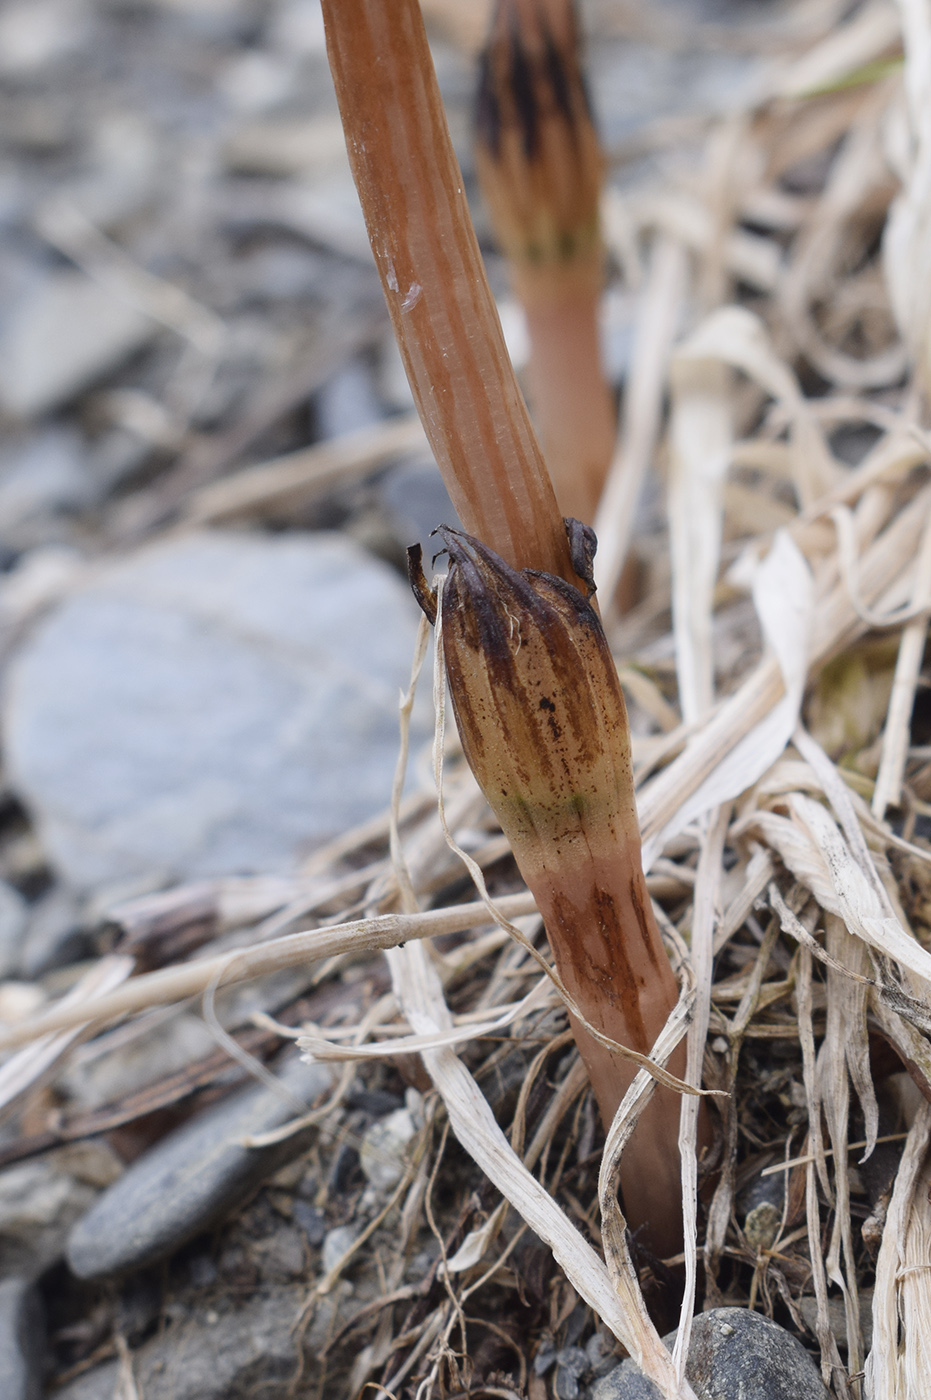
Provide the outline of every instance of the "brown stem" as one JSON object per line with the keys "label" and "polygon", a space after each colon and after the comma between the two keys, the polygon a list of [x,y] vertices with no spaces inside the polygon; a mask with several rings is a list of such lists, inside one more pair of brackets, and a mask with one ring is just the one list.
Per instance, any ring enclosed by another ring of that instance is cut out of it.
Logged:
{"label": "brown stem", "polygon": [[[677,986],[654,918],[640,862],[639,834],[629,835],[626,843],[616,848],[612,857],[556,878],[521,868],[544,920],[555,963],[574,1001],[596,1030],[647,1056],[677,1000]],[[660,1257],[670,1257],[682,1249],[680,1161],[678,1146],[679,1095],[658,1084],[621,1158],[620,1183],[626,1217],[641,1241]],[[601,1044],[570,1015],[576,1043],[587,1070],[606,1129],[639,1068]],[[666,1067],[680,1078],[685,1073],[685,1047],[678,1046]]]}
{"label": "brown stem", "polygon": [[[465,756],[510,843],[517,864],[543,916],[556,967],[581,1018],[598,1033],[648,1056],[677,999],[677,988],[646,890],[632,778],[628,721],[617,672],[599,620],[584,595],[561,580],[536,571],[514,572],[478,541],[457,531],[442,529],[451,567],[444,592],[442,644],[450,695]],[[621,1182],[628,1219],[656,1253],[676,1254],[682,1241],[678,1145],[679,1099],[668,1089],[656,1089],[622,1156]],[[573,1029],[606,1125],[610,1124],[637,1067],[598,1039],[574,1016]],[[414,552],[411,579],[429,617],[437,614]],[[670,1067],[682,1077],[685,1053],[680,1047]]]}
{"label": "brown stem", "polygon": [[466,529],[483,539],[514,567],[538,567],[574,581],[561,514],[508,356],[464,196],[461,173],[452,148],[418,4],[411,0],[323,0],[328,52],[353,171],[390,314],[416,402],[450,496]]}
{"label": "brown stem", "polygon": [[506,257],[514,289],[529,318],[531,399],[562,513],[591,523],[614,449],[616,417],[613,395],[602,368],[598,327],[598,308],[603,280],[604,252],[598,222],[604,161],[591,116],[580,58],[574,0],[497,0],[482,58],[475,116],[476,169],[497,240]]}
{"label": "brown stem", "polygon": [[525,303],[530,343],[529,381],[532,402],[561,511],[588,524],[592,523],[616,443],[616,419],[614,398],[603,371],[598,328],[598,293],[578,291],[573,296]]}

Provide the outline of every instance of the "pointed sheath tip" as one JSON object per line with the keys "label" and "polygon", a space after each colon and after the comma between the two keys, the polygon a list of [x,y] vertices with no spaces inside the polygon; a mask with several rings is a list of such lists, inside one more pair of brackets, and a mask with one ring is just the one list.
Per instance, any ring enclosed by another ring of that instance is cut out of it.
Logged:
{"label": "pointed sheath tip", "polygon": [[504,599],[533,613],[540,607],[540,601],[531,580],[532,571],[513,569],[493,550],[475,537],[460,529],[444,525],[431,532],[441,538],[450,563],[449,578],[445,594],[455,606],[464,594],[473,610],[501,614]]}
{"label": "pointed sheath tip", "polygon": [[407,549],[408,575],[414,596],[431,625],[436,625],[437,603],[436,591],[428,584],[423,568],[423,554],[421,546],[418,542]]}
{"label": "pointed sheath tip", "polygon": [[594,560],[597,549],[597,537],[593,528],[573,517],[569,517],[564,520],[569,545],[571,562],[577,576],[585,585],[585,597],[590,600],[596,591],[596,584],[594,578]]}
{"label": "pointed sheath tip", "polygon": [[593,122],[581,63],[576,18],[572,0],[559,0],[541,5],[535,0],[498,0],[482,55],[473,116],[477,171],[498,243],[511,261],[524,267],[527,274],[549,270],[548,281],[566,275],[597,287],[601,282],[603,255],[598,216],[604,161]]}
{"label": "pointed sheath tip", "polygon": [[[570,517],[564,521],[572,565],[581,584],[580,588],[560,577],[541,570],[514,570],[494,551],[477,538],[458,528],[445,525],[438,526],[431,534],[441,539],[450,562],[448,592],[451,602],[458,603],[463,592],[473,607],[484,598],[498,600],[508,598],[534,615],[542,605],[539,589],[540,580],[556,589],[566,602],[578,609],[580,621],[598,623],[597,615],[589,603],[594,594],[593,561],[598,546],[594,529]],[[419,546],[409,552],[411,578],[415,593],[423,608],[422,592],[429,592],[435,615],[435,593],[428,589],[423,576]]]}

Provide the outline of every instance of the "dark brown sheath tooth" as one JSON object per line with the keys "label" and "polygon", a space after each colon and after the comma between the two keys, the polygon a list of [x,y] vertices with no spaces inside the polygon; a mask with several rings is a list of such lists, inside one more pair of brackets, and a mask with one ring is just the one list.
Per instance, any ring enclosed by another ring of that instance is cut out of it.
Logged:
{"label": "dark brown sheath tooth", "polygon": [[540,265],[593,261],[593,276],[601,276],[598,210],[603,164],[580,60],[574,12],[569,3],[554,9],[553,22],[542,7],[529,5],[525,0],[499,0],[487,44],[481,55],[474,116],[477,169],[499,244],[511,260]]}

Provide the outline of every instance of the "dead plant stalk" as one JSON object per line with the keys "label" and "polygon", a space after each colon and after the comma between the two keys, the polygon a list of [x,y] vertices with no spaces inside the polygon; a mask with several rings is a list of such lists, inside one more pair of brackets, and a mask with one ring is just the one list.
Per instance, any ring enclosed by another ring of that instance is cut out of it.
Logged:
{"label": "dead plant stalk", "polygon": [[[586,1023],[645,1054],[676,1004],[676,985],[654,918],[642,871],[624,701],[598,616],[576,584],[589,573],[594,536],[576,531],[572,552],[503,342],[471,224],[416,0],[323,0],[327,41],[350,157],[387,300],[418,406],[464,525],[483,541],[444,530],[452,562],[445,653],[451,692],[466,755],[513,848],[519,866],[543,913],[558,969]],[[682,1247],[677,1097],[663,1091],[648,1106],[623,1158],[620,1178],[629,1219],[656,1252],[670,1255]],[[573,1027],[607,1126],[634,1076],[630,1063],[577,1024]],[[680,1047],[668,1068],[681,1077],[685,1055]],[[415,585],[429,615],[429,591],[421,575]]]}
{"label": "dead plant stalk", "polygon": [[570,0],[498,0],[482,61],[476,111],[476,168],[498,242],[507,259],[512,283],[526,314],[530,344],[529,382],[548,465],[562,513],[592,523],[616,443],[616,410],[602,364],[598,316],[604,276],[604,253],[598,217],[604,162],[590,112],[580,60],[575,6]]}

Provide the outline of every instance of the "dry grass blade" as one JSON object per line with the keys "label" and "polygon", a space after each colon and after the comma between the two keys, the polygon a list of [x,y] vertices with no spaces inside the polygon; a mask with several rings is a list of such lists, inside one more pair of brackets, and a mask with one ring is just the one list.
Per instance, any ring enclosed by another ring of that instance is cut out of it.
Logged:
{"label": "dry grass blade", "polygon": [[[928,1310],[931,1303],[928,1294],[927,1254],[916,1257],[926,1230],[927,1192],[927,1155],[931,1134],[931,1106],[924,1102],[918,1112],[908,1138],[894,1188],[876,1268],[873,1314],[873,1345],[866,1362],[865,1377],[867,1400],[907,1400],[920,1393],[924,1382],[915,1363],[922,1359],[928,1336]],[[913,1205],[920,1195],[924,1197],[917,1220],[913,1215]],[[904,1348],[900,1340],[900,1327],[906,1327]]]}
{"label": "dry grass blade", "polygon": [[728,370],[719,357],[708,353],[706,328],[702,326],[676,350],[670,366],[672,401],[670,424],[671,470],[668,490],[673,587],[673,627],[676,646],[678,685],[683,719],[688,725],[697,722],[711,706],[714,694],[713,658],[711,639],[713,595],[718,573],[723,509],[723,480],[729,466],[733,432]]}
{"label": "dry grass blade", "polygon": [[[670,240],[661,240],[655,247],[635,333],[634,371],[625,398],[620,438],[594,522],[600,545],[595,562],[595,579],[603,599],[612,599],[619,583],[634,530],[637,507],[647,470],[660,432],[665,381],[672,344],[677,331],[687,280],[687,265],[683,248]],[[606,218],[610,238],[611,218]]]}
{"label": "dry grass blade", "polygon": [[[723,854],[730,816],[729,809],[723,808],[713,815],[702,847],[696,880],[691,949],[692,972],[696,988],[696,1000],[687,1042],[687,1081],[695,1087],[701,1086],[705,1046],[710,1022],[713,952],[715,925],[719,917]],[[673,1356],[678,1375],[683,1375],[688,1354],[697,1283],[698,1207],[697,1100],[682,1097],[679,1144],[682,1161],[686,1280],[678,1331]]]}
{"label": "dry grass blade", "polygon": [[[541,1185],[526,1169],[498,1126],[483,1095],[461,1061],[449,1049],[425,1051],[423,1060],[444,1102],[455,1134],[496,1186],[547,1244],[578,1293],[636,1358],[644,1371],[658,1386],[665,1400],[695,1400],[690,1385],[677,1382],[670,1358],[647,1315],[629,1258],[609,1276],[609,1271]],[[410,1024],[421,1034],[431,1035],[448,1027],[449,1014],[437,978],[418,945],[410,945],[390,953],[396,995]],[[653,1083],[642,1070],[637,1083]],[[618,1257],[626,1256],[626,1246],[618,1243]],[[623,1241],[623,1222],[618,1227],[618,1240]],[[668,1054],[678,1036],[664,1047]],[[653,1054],[664,1059],[659,1045]]]}
{"label": "dry grass blade", "polygon": [[185,505],[185,520],[202,525],[286,514],[335,486],[350,482],[397,456],[417,450],[426,444],[423,429],[417,415],[407,415],[396,420],[357,430],[342,437],[243,469],[195,493]]}
{"label": "dry grass blade", "polygon": [[[412,915],[390,914],[298,933],[140,976],[118,991],[89,995],[85,992],[77,1004],[54,1006],[30,1021],[0,1033],[0,1050],[24,1044],[48,1033],[90,1023],[100,1025],[153,1006],[170,1004],[203,994],[212,984],[218,987],[262,976],[315,959],[323,960],[343,954],[378,951],[411,940],[458,932],[489,922],[485,904],[475,903]],[[534,901],[528,893],[502,898],[498,905],[509,919],[534,911]]]}

